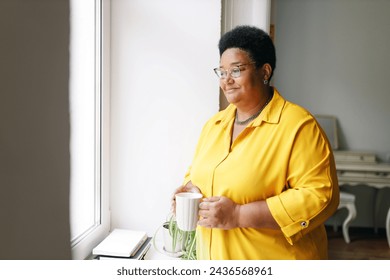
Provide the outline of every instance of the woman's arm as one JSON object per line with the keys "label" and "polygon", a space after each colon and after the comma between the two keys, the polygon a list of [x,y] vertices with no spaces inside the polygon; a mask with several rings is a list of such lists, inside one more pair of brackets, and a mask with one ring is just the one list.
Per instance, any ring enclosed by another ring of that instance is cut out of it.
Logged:
{"label": "woman's arm", "polygon": [[280,229],[279,225],[276,222],[270,212],[266,201],[257,201],[242,205],[234,203],[231,199],[223,196],[213,196],[215,197],[205,198],[200,205],[199,215],[202,217],[198,223],[198,225],[205,227],[212,228],[230,229],[238,227],[245,228],[263,228]]}

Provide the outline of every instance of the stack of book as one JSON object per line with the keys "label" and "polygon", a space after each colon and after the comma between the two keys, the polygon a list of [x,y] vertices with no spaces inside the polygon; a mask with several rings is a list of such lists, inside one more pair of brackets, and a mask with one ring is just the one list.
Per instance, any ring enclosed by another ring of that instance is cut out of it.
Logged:
{"label": "stack of book", "polygon": [[336,163],[354,163],[358,164],[360,163],[367,164],[371,163],[373,164],[377,163],[377,161],[376,154],[371,152],[348,151],[344,151],[340,150],[338,151],[334,151],[334,155]]}
{"label": "stack of book", "polygon": [[149,249],[151,245],[151,237],[148,237],[146,232],[142,231],[129,230],[125,229],[114,229],[103,241],[94,248],[92,254],[94,255],[94,259],[101,260],[128,259],[138,260],[142,260]]}

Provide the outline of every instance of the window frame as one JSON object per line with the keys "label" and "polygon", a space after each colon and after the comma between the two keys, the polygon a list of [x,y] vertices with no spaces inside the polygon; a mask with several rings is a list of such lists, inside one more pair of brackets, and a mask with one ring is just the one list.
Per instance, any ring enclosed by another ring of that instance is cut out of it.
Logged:
{"label": "window frame", "polygon": [[95,130],[96,143],[95,158],[95,184],[97,184],[97,190],[95,194],[95,212],[98,213],[95,219],[95,224],[80,236],[71,241],[71,246],[72,258],[77,260],[90,258],[93,248],[107,236],[110,230],[109,190],[110,176],[109,155],[110,115],[110,55],[110,0],[95,0],[95,76],[95,106],[96,114],[95,116],[97,120]]}

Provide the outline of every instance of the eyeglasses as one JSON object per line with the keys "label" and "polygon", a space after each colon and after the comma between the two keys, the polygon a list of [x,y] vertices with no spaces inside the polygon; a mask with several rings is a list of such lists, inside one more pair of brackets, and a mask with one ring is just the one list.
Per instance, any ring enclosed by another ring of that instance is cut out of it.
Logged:
{"label": "eyeglasses", "polygon": [[248,65],[255,64],[255,62],[253,62],[251,63],[243,64],[235,66],[232,67],[227,70],[225,70],[222,68],[215,68],[213,69],[216,74],[220,79],[224,79],[227,78],[228,72],[232,78],[237,78],[241,76],[241,71],[243,71],[246,69],[240,69],[240,67]]}

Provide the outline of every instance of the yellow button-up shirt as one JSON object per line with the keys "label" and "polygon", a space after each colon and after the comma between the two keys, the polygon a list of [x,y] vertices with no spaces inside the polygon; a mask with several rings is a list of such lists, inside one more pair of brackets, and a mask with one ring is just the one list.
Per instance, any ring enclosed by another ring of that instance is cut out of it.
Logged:
{"label": "yellow button-up shirt", "polygon": [[330,145],[324,133],[312,115],[301,107],[287,101],[274,89],[273,98],[258,117],[248,125],[235,140],[231,143],[236,107],[231,105],[211,118],[204,126],[197,146],[192,164],[185,177],[185,183],[190,181],[200,189],[205,197],[218,196],[226,196],[239,205],[265,199],[272,215],[280,227],[280,230],[264,228],[237,228],[229,230],[211,229],[198,226],[197,233],[197,259],[327,259],[327,238],[324,223],[336,210],[339,202],[339,192],[334,160]]}

